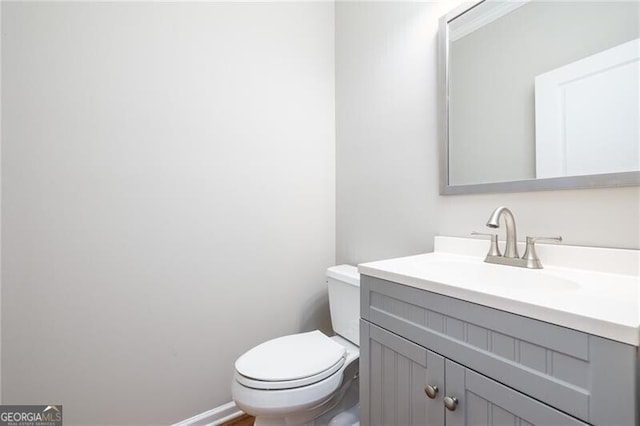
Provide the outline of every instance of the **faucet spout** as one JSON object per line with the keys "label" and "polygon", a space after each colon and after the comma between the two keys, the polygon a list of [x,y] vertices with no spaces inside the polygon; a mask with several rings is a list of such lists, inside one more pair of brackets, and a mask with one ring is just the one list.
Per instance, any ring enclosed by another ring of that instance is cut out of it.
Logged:
{"label": "faucet spout", "polygon": [[506,229],[506,244],[505,251],[503,256],[509,258],[519,258],[517,247],[517,241],[515,220],[512,212],[507,207],[502,206],[497,208],[493,211],[486,224],[489,228],[499,228],[499,220],[503,215],[505,219]]}

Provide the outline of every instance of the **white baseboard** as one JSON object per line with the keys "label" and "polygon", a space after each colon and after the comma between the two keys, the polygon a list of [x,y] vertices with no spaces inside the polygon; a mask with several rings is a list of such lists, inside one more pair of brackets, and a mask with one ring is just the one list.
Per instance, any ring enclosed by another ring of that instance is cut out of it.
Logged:
{"label": "white baseboard", "polygon": [[172,426],[218,426],[242,415],[243,413],[240,409],[239,410],[233,401],[220,406],[199,414],[175,424]]}

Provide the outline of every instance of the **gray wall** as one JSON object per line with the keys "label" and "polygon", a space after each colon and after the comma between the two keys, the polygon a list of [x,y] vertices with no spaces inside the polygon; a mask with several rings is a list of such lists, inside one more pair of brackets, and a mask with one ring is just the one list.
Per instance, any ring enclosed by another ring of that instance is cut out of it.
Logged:
{"label": "gray wall", "polygon": [[631,248],[640,248],[640,188],[554,191],[464,196],[440,196],[438,191],[437,122],[437,19],[458,4],[452,1],[431,3],[396,3],[352,2],[336,4],[336,89],[337,187],[336,191],[337,261],[353,263],[426,252],[433,248],[433,235],[467,236],[473,230],[482,231],[492,209],[500,205],[510,206],[516,215],[520,239],[527,235],[563,235],[566,244]]}
{"label": "gray wall", "polygon": [[436,89],[436,39],[438,18],[448,10],[442,3],[338,2],[336,6],[336,208],[337,262],[359,262],[428,251],[435,231],[433,214],[438,202],[437,140]]}
{"label": "gray wall", "polygon": [[576,61],[639,37],[640,28],[640,4],[636,2],[556,2],[542,1],[529,3],[452,43],[450,49],[450,142],[449,175],[451,183],[456,185],[529,179],[536,177],[535,158],[535,140],[534,79],[538,75]]}
{"label": "gray wall", "polygon": [[332,3],[2,3],[2,394],[4,404],[64,404],[65,424],[169,424],[228,402],[234,361],[242,352],[268,338],[329,325],[324,269],[335,261],[334,7]]}

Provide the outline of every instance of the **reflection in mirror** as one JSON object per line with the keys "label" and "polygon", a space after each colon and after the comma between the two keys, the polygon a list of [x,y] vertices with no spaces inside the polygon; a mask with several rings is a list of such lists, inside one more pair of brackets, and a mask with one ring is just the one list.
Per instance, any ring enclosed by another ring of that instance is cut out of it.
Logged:
{"label": "reflection in mirror", "polygon": [[606,174],[612,184],[620,184],[616,177],[619,172],[632,172],[632,179],[621,184],[634,184],[640,174],[640,98],[640,3],[636,1],[534,1],[482,2],[465,11],[456,11],[441,19],[441,37],[446,41],[444,63],[447,88],[445,143],[446,163],[445,189],[460,186],[546,179],[558,184],[558,177]]}

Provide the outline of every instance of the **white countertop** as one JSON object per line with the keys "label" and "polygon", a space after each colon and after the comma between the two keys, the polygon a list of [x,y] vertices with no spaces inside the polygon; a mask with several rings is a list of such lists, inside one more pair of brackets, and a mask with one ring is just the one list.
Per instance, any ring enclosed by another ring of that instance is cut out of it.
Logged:
{"label": "white countertop", "polygon": [[449,237],[436,237],[435,251],[431,253],[361,264],[357,267],[360,273],[536,319],[607,338],[636,346],[640,346],[640,279],[638,272],[640,261],[640,251],[632,250],[565,246],[539,245],[538,252],[544,266],[543,270],[536,270],[484,263],[484,254],[477,254],[488,249],[488,241]]}

